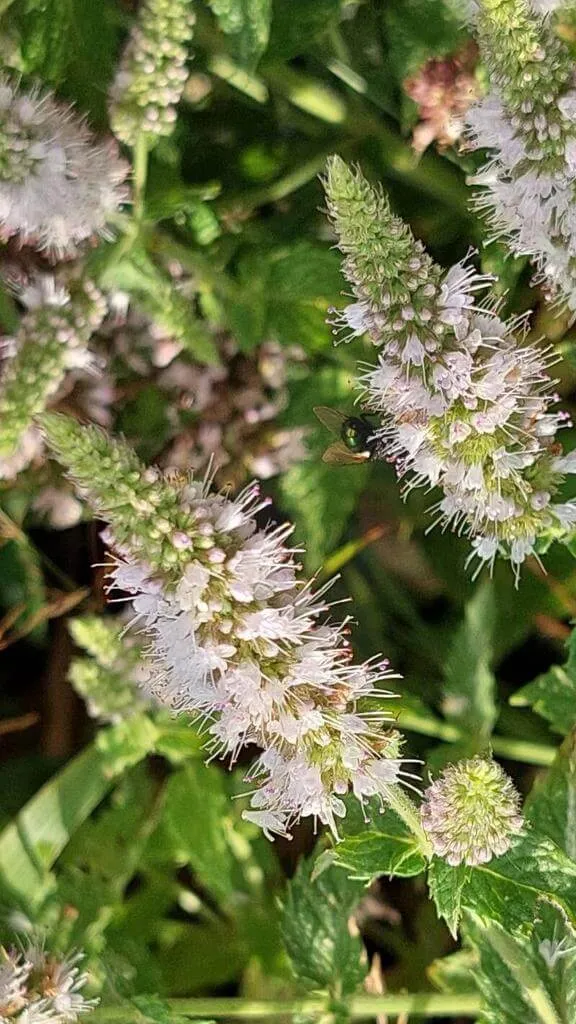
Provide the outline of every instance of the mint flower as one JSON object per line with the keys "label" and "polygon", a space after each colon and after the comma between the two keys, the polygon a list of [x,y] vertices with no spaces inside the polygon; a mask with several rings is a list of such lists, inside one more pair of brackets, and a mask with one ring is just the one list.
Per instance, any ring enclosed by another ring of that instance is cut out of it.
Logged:
{"label": "mint flower", "polygon": [[487,215],[495,236],[503,238],[515,254],[531,256],[537,268],[537,280],[543,282],[550,292],[566,302],[570,310],[576,311],[576,90],[573,61],[569,48],[556,34],[547,13],[560,5],[552,3],[529,4],[526,0],[480,0],[477,30],[481,52],[490,74],[490,92],[467,113],[469,143],[472,148],[490,150],[489,161],[470,182],[484,188],[475,198],[475,206]]}
{"label": "mint flower", "polygon": [[12,478],[40,453],[42,447],[39,435],[33,424],[34,417],[45,408],[47,403],[57,390],[66,372],[71,369],[84,369],[91,364],[87,344],[91,335],[101,323],[105,313],[105,300],[90,282],[85,282],[71,292],[47,275],[38,275],[18,296],[27,309],[0,374],[0,478]]}
{"label": "mint flower", "polygon": [[39,944],[30,944],[24,952],[0,950],[0,1012],[2,1020],[23,1024],[64,1024],[75,1021],[95,1007],[97,1000],[85,998],[82,991],[88,980],[88,975],[80,970],[78,966],[84,955],[77,952],[65,958],[53,957]]}
{"label": "mint flower", "polygon": [[113,139],[98,143],[70,106],[58,103],[52,95],[35,88],[24,92],[5,77],[0,77],[0,232],[7,238],[17,234],[21,243],[33,246],[59,258],[75,254],[79,244],[95,235],[106,235],[109,223],[128,194],[124,184],[129,166],[120,159]]}
{"label": "mint flower", "polygon": [[464,863],[472,866],[488,862],[493,858],[506,852],[523,827],[523,819],[520,812],[520,798],[511,781],[496,762],[479,756],[469,760],[458,762],[447,767],[425,792],[421,813],[422,824],[436,854],[454,866]]}
{"label": "mint flower", "polygon": [[44,414],[42,423],[48,442],[98,514],[109,520],[105,538],[116,553],[109,572],[110,586],[132,595],[134,612],[149,643],[148,673],[142,684],[147,692],[164,704],[179,711],[195,713],[202,721],[210,755],[236,760],[243,748],[253,744],[262,750],[246,777],[252,783],[251,808],[244,814],[267,832],[287,835],[293,822],[307,815],[328,825],[337,835],[336,820],[346,813],[342,797],[350,787],[361,802],[377,794],[384,803],[388,792],[405,774],[398,733],[381,730],[388,718],[377,702],[388,694],[379,689],[380,680],[392,678],[386,662],[374,661],[353,665],[345,627],[327,622],[326,585],[314,594],[310,583],[299,578],[294,549],[287,544],[291,526],[257,527],[257,516],[267,507],[255,484],[245,488],[235,499],[210,491],[210,479],[201,481],[144,468],[124,442],[113,441],[97,428],[84,428],[62,415]]}
{"label": "mint flower", "polygon": [[134,146],[138,137],[142,135],[152,140],[171,133],[176,119],[176,108],[180,100],[188,75],[186,67],[188,42],[191,38],[195,21],[191,0],[144,0],[121,61],[110,95],[110,116],[113,129],[117,137],[127,145]]}
{"label": "mint flower", "polygon": [[393,215],[384,194],[336,157],[329,162],[326,184],[329,211],[344,255],[344,271],[358,300],[337,315],[335,322],[344,332],[344,341],[365,333],[379,349],[378,364],[364,368],[359,382],[364,394],[364,408],[380,417],[381,425],[375,429],[376,454],[394,464],[407,494],[413,487],[440,488],[443,495],[433,509],[435,522],[471,537],[473,557],[492,565],[498,553],[510,560],[516,573],[527,555],[534,551],[537,538],[548,531],[567,532],[576,522],[576,504],[553,501],[566,473],[576,472],[576,459],[562,455],[555,434],[569,419],[564,413],[550,411],[557,398],[548,374],[549,352],[524,343],[523,322],[504,323],[490,306],[479,305],[477,297],[489,281],[465,261],[446,271],[435,264],[400,219]]}

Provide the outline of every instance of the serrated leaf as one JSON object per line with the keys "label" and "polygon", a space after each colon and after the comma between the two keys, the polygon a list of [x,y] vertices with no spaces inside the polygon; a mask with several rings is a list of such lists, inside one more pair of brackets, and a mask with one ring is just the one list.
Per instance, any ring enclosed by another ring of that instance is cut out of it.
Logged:
{"label": "serrated leaf", "polygon": [[486,1005],[480,1017],[481,1024],[499,1024],[504,1020],[509,1024],[561,1024],[553,1005],[534,968],[529,944],[526,940],[513,937],[498,923],[474,914],[466,914],[467,934],[478,950],[480,957],[480,965],[476,977]]}
{"label": "serrated leaf", "polygon": [[331,329],[326,323],[326,309],[339,300],[344,283],[340,270],[340,260],[335,252],[303,241],[284,253],[278,253],[270,264],[269,285],[268,329],[271,335],[283,344],[301,344],[307,353],[320,349],[330,347],[332,343]]}
{"label": "serrated leaf", "polygon": [[492,584],[488,581],[479,587],[473,597],[466,605],[464,622],[455,633],[444,668],[445,678],[442,709],[446,718],[458,725],[465,734],[470,753],[474,753],[483,748],[492,731],[497,715],[495,700],[496,681],[491,668],[493,653],[493,633],[495,617],[494,594]]}
{"label": "serrated leaf", "polygon": [[433,961],[427,969],[427,975],[435,987],[442,992],[463,994],[477,992],[477,985],[475,979],[475,974],[478,964],[478,955],[473,949],[462,949],[454,953]]}
{"label": "serrated leaf", "polygon": [[121,23],[113,6],[106,0],[101,0],[97,5],[91,0],[26,0],[14,8],[15,22],[20,35],[23,66],[27,74],[36,76],[79,104],[82,109],[90,112],[100,128],[106,123],[106,97],[111,78],[121,30]]}
{"label": "serrated leaf", "polygon": [[270,28],[272,0],[207,0],[223,32],[231,37],[235,54],[240,63],[247,67],[253,68],[266,49]]}
{"label": "serrated leaf", "polygon": [[300,863],[296,873],[288,885],[282,924],[282,932],[287,952],[297,979],[309,988],[324,989],[343,997],[353,993],[366,974],[362,944],[358,935],[351,933],[348,920],[363,891],[362,885],[349,879],[344,871],[336,867],[326,868],[312,883],[311,878],[314,868],[314,860]]}
{"label": "serrated leaf", "polygon": [[504,1020],[510,1024],[567,1024],[576,1018],[576,933],[560,906],[552,900],[542,900],[537,904],[535,920],[527,921],[524,931],[512,934],[500,924],[470,912],[466,913],[466,933],[479,953],[480,963],[475,976],[487,1006],[480,1019],[485,1024],[500,1024]]}
{"label": "serrated leaf", "polygon": [[420,874],[425,870],[426,861],[419,849],[415,838],[391,810],[387,810],[375,821],[376,827],[362,833],[344,838],[334,849],[335,862],[349,871],[354,878],[369,880],[379,875],[408,877]]}
{"label": "serrated leaf", "polygon": [[464,888],[467,882],[469,869],[461,865],[453,868],[440,858],[435,857],[431,862],[428,873],[428,887],[439,917],[445,921],[452,935],[457,938],[458,928],[462,911],[462,897]]}
{"label": "serrated leaf", "polygon": [[564,735],[576,726],[576,630],[573,630],[568,643],[569,656],[564,666],[555,666],[515,693],[509,701],[514,706],[531,706],[534,711],[550,722],[553,729]]}
{"label": "serrated leaf", "polygon": [[190,864],[198,876],[202,884],[218,898],[225,901],[232,897],[234,890],[233,878],[234,860],[226,836],[226,823],[230,814],[230,801],[226,790],[223,772],[212,766],[207,766],[201,763],[189,763],[170,779],[167,789],[165,812],[165,821],[181,850],[182,855]]}
{"label": "serrated leaf", "polygon": [[429,872],[429,888],[439,913],[447,922],[452,934],[456,933],[462,909],[467,909],[498,922],[509,929],[520,927],[527,921],[533,919],[536,903],[543,896],[556,899],[572,920],[576,920],[576,864],[550,840],[528,833],[505,854],[483,865],[451,867],[438,858],[433,859]]}
{"label": "serrated leaf", "polygon": [[566,739],[559,750],[555,762],[545,774],[536,781],[526,801],[524,810],[526,816],[538,832],[551,838],[576,863],[576,734],[574,730]]}

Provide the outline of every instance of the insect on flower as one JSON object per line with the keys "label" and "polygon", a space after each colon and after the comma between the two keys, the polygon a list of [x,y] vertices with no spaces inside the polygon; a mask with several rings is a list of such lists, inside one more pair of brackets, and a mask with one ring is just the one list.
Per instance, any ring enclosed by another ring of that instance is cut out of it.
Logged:
{"label": "insect on flower", "polygon": [[313,411],[322,424],[334,434],[338,436],[338,440],[331,443],[323,454],[322,459],[325,463],[345,465],[364,462],[374,458],[378,457],[378,442],[374,434],[374,428],[368,419],[364,416],[348,416],[340,411],[326,406],[316,406]]}

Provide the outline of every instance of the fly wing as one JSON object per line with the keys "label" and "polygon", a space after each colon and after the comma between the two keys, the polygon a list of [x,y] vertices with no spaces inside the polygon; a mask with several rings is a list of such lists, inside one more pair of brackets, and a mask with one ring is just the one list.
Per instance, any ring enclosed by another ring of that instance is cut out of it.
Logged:
{"label": "fly wing", "polygon": [[339,465],[348,465],[363,462],[370,458],[370,452],[355,453],[349,450],[342,441],[336,441],[329,446],[322,455],[322,461],[328,464]]}
{"label": "fly wing", "polygon": [[343,424],[346,420],[347,416],[338,410],[324,406],[316,406],[313,410],[320,422],[329,430],[336,435],[340,436],[341,429]]}

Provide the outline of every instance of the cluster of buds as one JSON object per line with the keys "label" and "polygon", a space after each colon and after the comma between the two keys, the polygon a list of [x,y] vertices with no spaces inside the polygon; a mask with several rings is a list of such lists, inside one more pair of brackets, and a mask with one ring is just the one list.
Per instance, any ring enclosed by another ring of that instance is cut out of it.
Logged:
{"label": "cluster of buds", "polygon": [[498,553],[510,560],[516,572],[542,535],[564,535],[576,524],[576,503],[553,501],[567,473],[576,472],[576,457],[563,455],[555,433],[568,420],[564,413],[550,411],[557,398],[547,371],[550,360],[547,351],[524,343],[521,322],[504,323],[492,307],[479,305],[475,294],[489,283],[464,262],[446,271],[434,263],[401,220],[393,215],[385,195],[335,156],[329,163],[326,185],[329,211],[345,258],[344,270],[358,300],[340,313],[337,320],[349,339],[366,333],[380,352],[378,363],[365,370],[361,378],[365,408],[378,415],[382,423],[375,431],[375,454],[394,463],[399,476],[406,478],[406,492],[415,486],[438,487],[444,492],[434,509],[437,521],[471,537],[473,556],[492,565]]}
{"label": "cluster of buds", "polygon": [[195,21],[191,0],[144,0],[124,53],[110,94],[110,114],[112,127],[119,140],[132,147],[140,136],[151,141],[171,133],[176,119],[176,108],[181,98],[188,75],[186,66],[187,56],[187,45],[191,38]]}
{"label": "cluster of buds", "polygon": [[404,82],[404,90],[417,106],[419,121],[413,132],[412,143],[416,153],[422,153],[435,141],[440,148],[450,147],[458,141],[464,128],[464,115],[478,94],[475,70],[478,54],[477,46],[471,42],[454,56],[430,59],[413,75]]}
{"label": "cluster of buds", "polygon": [[0,949],[0,1016],[3,1022],[18,1024],[70,1024],[94,1008],[97,1001],[84,997],[83,992],[89,976],[80,970],[78,964],[83,958],[82,954],[74,954],[65,958],[50,955],[41,945],[29,945],[24,952]]}
{"label": "cluster of buds", "polygon": [[109,521],[105,537],[115,554],[110,570],[110,586],[132,595],[134,611],[149,642],[146,690],[163,704],[203,718],[209,753],[235,761],[242,749],[254,743],[262,752],[247,775],[254,787],[246,816],[269,833],[289,834],[291,824],[305,815],[327,824],[336,833],[336,819],[345,814],[344,794],[351,788],[360,802],[376,795],[382,801],[406,773],[397,731],[382,728],[388,720],[381,706],[380,680],[391,677],[386,661],[352,665],[346,626],[323,621],[327,612],[326,587],[314,594],[310,584],[299,579],[294,550],[287,545],[290,526],[259,528],[257,518],[266,505],[253,484],[233,499],[211,491],[210,483],[143,467],[127,444],[113,440],[97,427],[83,427],[61,414],[43,414],[42,423],[48,442],[96,513]]}
{"label": "cluster of buds", "polygon": [[299,346],[284,346],[272,340],[264,342],[249,352],[241,352],[235,339],[223,331],[215,331],[210,335],[221,362],[206,365],[193,358],[175,334],[138,310],[131,309],[105,322],[100,338],[108,360],[121,361],[126,381],[116,391],[119,404],[125,395],[137,393],[140,386],[149,387],[151,383],[170,399],[166,409],[168,441],[158,461],[164,469],[186,469],[202,474],[212,463],[217,486],[239,488],[250,478],[270,479],[306,457],[305,428],[279,426],[275,421],[288,404],[288,381],[291,373],[304,362],[305,354]]}
{"label": "cluster of buds", "polygon": [[197,473],[205,471],[212,459],[216,469],[215,480],[217,484],[240,487],[249,476],[268,480],[306,457],[304,428],[279,428],[273,422],[287,404],[286,375],[290,361],[302,360],[304,354],[298,349],[289,350],[275,342],[264,342],[253,353],[240,353],[233,339],[223,338],[220,345],[223,361],[221,366],[207,366],[177,359],[159,375],[159,386],[177,394],[177,404],[189,421],[178,433],[161,463],[167,468],[189,468]]}
{"label": "cluster of buds", "polygon": [[435,854],[453,866],[464,864],[472,866],[485,863],[506,852],[523,829],[524,825],[520,809],[520,798],[511,781],[497,763],[487,758],[476,757],[449,765],[425,792],[421,812],[422,824]]}
{"label": "cluster of buds", "polygon": [[107,226],[119,207],[129,196],[124,184],[129,166],[119,158],[113,139],[99,144],[69,106],[61,105],[49,94],[36,89],[24,92],[3,76],[0,80],[0,231],[6,238],[17,234],[20,241],[59,258],[76,254],[77,245],[97,234],[106,235]]}
{"label": "cluster of buds", "polygon": [[73,687],[86,703],[88,714],[99,721],[115,724],[137,713],[144,705],[138,686],[139,675],[143,657],[143,648],[135,636],[124,628],[121,622],[94,614],[70,620],[69,627],[71,635],[76,645],[87,653],[83,656],[76,656],[71,662],[68,677]]}
{"label": "cluster of buds", "polygon": [[38,275],[18,295],[27,310],[15,338],[5,342],[9,354],[2,366],[0,374],[0,478],[11,478],[32,461],[42,448],[40,436],[33,424],[34,417],[43,410],[57,391],[67,371],[71,369],[85,369],[91,364],[87,345],[92,334],[99,326],[106,312],[105,299],[89,281],[71,287],[73,292],[56,282],[52,276]]}
{"label": "cluster of buds", "polygon": [[467,113],[467,132],[470,148],[490,150],[489,162],[470,182],[484,188],[475,198],[475,207],[486,213],[495,236],[502,237],[515,254],[531,256],[537,270],[537,280],[576,313],[576,88],[573,59],[568,45],[558,37],[548,13],[560,4],[525,0],[479,0],[476,27],[481,53],[490,74],[490,91]]}

